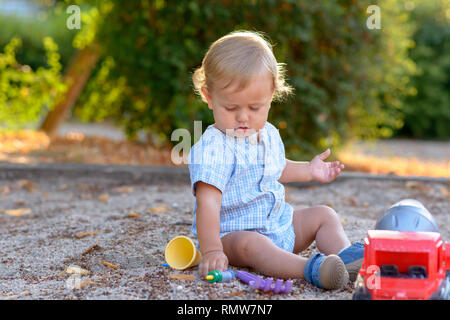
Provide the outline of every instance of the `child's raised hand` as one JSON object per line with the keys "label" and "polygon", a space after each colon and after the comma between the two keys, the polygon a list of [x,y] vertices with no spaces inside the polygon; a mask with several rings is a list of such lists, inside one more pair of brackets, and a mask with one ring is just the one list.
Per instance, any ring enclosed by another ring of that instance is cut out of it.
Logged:
{"label": "child's raised hand", "polygon": [[338,176],[340,172],[345,166],[338,161],[330,162],[323,162],[331,153],[330,149],[327,149],[326,151],[316,156],[312,159],[310,163],[311,175],[313,179],[322,182],[327,183],[332,181]]}
{"label": "child's raised hand", "polygon": [[220,250],[216,250],[218,251],[210,251],[203,255],[202,260],[199,266],[199,270],[200,276],[204,278],[208,273],[214,270],[224,271],[227,269],[228,265],[228,259],[224,252]]}

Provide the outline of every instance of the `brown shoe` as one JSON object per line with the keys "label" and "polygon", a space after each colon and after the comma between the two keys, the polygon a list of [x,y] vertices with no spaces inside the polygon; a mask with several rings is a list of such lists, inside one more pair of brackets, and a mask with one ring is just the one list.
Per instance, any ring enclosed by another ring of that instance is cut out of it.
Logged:
{"label": "brown shoe", "polygon": [[336,255],[332,254],[327,256],[322,253],[314,253],[308,260],[305,266],[304,271],[305,280],[310,283],[320,288],[328,289],[332,290],[341,288],[348,283],[349,277],[348,273],[342,260]]}
{"label": "brown shoe", "polygon": [[349,275],[345,266],[343,262],[337,255],[331,254],[326,257],[321,264],[319,272],[320,274],[320,281],[323,287],[330,290],[339,289],[346,285],[349,280]]}

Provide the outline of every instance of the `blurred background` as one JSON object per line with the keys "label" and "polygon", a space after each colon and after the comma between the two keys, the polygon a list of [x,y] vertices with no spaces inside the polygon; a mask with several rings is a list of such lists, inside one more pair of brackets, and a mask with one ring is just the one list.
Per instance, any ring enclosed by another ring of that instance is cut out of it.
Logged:
{"label": "blurred background", "polygon": [[[268,120],[279,129],[285,144],[287,157],[294,160],[307,160],[330,146],[334,158],[340,159],[349,170],[405,175],[450,176],[450,0],[408,1],[275,1],[191,0],[174,1],[154,0],[104,1],[0,0],[0,161],[25,163],[48,162],[72,162],[150,165],[172,165],[169,150],[180,141],[171,141],[171,133],[178,128],[185,128],[193,134],[194,119],[203,122],[203,130],[214,121],[211,112],[194,92],[191,77],[212,42],[231,31],[242,29],[263,32],[272,42],[276,58],[287,65],[287,79],[296,92],[286,101],[273,104]],[[369,29],[366,24],[371,14],[365,11],[369,5],[379,5],[381,29]],[[80,28],[70,28],[76,22],[76,12],[67,9],[76,4],[80,10]]]}

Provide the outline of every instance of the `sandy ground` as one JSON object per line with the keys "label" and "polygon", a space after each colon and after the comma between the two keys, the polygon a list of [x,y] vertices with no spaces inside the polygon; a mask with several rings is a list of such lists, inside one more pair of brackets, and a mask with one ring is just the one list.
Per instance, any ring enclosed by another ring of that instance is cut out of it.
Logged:
{"label": "sandy ground", "polygon": [[[93,176],[75,178],[42,178],[34,180],[0,180],[0,299],[300,299],[351,299],[354,288],[350,284],[341,290],[329,291],[321,290],[299,279],[295,279],[290,293],[272,295],[253,291],[246,285],[238,281],[211,284],[197,277],[197,270],[177,271],[164,266],[164,248],[168,241],[176,235],[192,236],[189,231],[193,205],[193,200],[188,183],[159,182],[150,184],[139,182],[121,181]],[[363,240],[367,230],[373,228],[378,216],[394,203],[405,198],[413,198],[421,201],[432,213],[439,225],[443,239],[450,242],[450,204],[448,194],[450,185],[436,182],[423,182],[379,180],[347,179],[325,185],[300,188],[287,184],[287,200],[296,208],[325,204],[332,206],[336,210],[351,241]],[[89,271],[89,274],[75,275],[64,272],[69,266],[78,266]],[[194,276],[195,280],[183,280],[171,278],[174,273]],[[317,250],[314,244],[301,255],[307,256]],[[10,212],[14,209],[31,209]],[[18,214],[13,216],[5,212]]]}

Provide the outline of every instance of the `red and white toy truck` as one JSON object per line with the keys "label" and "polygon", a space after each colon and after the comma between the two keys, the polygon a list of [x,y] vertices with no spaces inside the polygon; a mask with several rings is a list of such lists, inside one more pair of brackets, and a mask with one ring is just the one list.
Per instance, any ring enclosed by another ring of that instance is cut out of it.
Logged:
{"label": "red and white toy truck", "polygon": [[405,199],[390,207],[378,220],[374,230],[369,230],[365,239],[364,261],[358,274],[355,284],[354,300],[404,299],[412,300],[423,299],[436,299],[450,300],[450,242],[443,244],[437,223],[428,211],[419,201],[411,199]]}
{"label": "red and white toy truck", "polygon": [[354,300],[369,299],[377,300],[382,299],[407,299],[411,300],[422,299],[450,299],[450,242],[444,245],[439,232],[411,232],[387,230],[369,230],[365,242],[364,260],[355,283],[355,292],[353,296]]}

